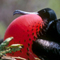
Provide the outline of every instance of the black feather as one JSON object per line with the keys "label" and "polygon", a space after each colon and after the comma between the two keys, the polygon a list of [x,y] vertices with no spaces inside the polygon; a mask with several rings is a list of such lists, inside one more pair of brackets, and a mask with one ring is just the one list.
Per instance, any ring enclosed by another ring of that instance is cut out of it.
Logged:
{"label": "black feather", "polygon": [[[39,11],[38,11],[40,17],[40,15],[45,23],[45,27],[44,30],[43,29],[41,29],[42,30],[43,35],[40,34],[40,36],[37,35],[38,36],[38,39],[36,41],[33,42],[32,49],[34,53],[35,53],[38,57],[41,58],[42,60],[60,60],[60,40],[59,39],[60,39],[60,20],[59,19],[57,19],[57,17],[54,11],[52,9],[49,8],[46,8]],[[46,23],[45,20],[46,20]],[[39,32],[40,33],[41,31]],[[48,25],[46,26],[46,25]],[[44,30],[46,30],[44,31]],[[44,26],[43,26],[44,27]]]}

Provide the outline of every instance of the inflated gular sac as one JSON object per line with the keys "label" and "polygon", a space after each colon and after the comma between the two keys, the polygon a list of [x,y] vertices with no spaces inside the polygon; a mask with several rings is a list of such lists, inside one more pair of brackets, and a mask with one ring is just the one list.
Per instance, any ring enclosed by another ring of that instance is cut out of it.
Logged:
{"label": "inflated gular sac", "polygon": [[42,18],[38,15],[36,14],[30,14],[28,15],[24,15],[20,16],[11,22],[6,31],[4,36],[4,40],[9,37],[14,37],[14,39],[10,42],[8,46],[12,44],[23,44],[24,45],[23,49],[20,50],[20,51],[9,53],[6,55],[13,56],[19,57],[19,56],[27,59],[28,60],[35,60],[36,56],[37,57],[32,51],[32,47],[33,41],[36,41],[34,40],[38,39],[37,34],[39,35],[40,28],[41,30],[44,25]]}

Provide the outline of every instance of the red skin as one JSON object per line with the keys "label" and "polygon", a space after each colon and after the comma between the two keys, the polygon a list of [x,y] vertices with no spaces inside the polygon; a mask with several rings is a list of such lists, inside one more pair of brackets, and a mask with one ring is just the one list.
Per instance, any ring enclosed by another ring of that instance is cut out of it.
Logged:
{"label": "red skin", "polygon": [[33,41],[37,40],[35,39],[38,38],[36,33],[37,31],[39,35],[40,27],[42,28],[43,22],[41,17],[35,14],[30,14],[28,15],[24,15],[20,16],[11,22],[11,23],[8,27],[5,33],[4,40],[9,37],[14,37],[14,38],[9,44],[9,45],[14,44],[23,44],[24,46],[23,50],[22,48],[21,51],[14,52],[7,54],[10,56],[14,56],[19,57],[19,56],[27,59],[28,60],[28,59],[33,60],[35,60],[34,57],[38,57],[33,53],[31,48],[32,48]]}

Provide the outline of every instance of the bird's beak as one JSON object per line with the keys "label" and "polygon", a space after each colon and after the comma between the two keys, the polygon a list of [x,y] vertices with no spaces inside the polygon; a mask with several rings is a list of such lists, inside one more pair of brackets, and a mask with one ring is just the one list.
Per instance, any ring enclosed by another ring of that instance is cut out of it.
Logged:
{"label": "bird's beak", "polygon": [[13,13],[13,15],[18,14],[24,15],[31,14],[38,14],[38,12],[28,12],[20,10],[15,10]]}

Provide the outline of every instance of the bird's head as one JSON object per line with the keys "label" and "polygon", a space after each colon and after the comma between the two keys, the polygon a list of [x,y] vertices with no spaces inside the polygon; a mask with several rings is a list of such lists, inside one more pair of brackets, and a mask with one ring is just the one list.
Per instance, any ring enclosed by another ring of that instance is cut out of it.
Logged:
{"label": "bird's head", "polygon": [[15,10],[13,14],[13,15],[18,14],[24,15],[29,14],[36,14],[40,16],[44,21],[45,19],[50,22],[50,21],[55,20],[57,20],[57,17],[55,12],[53,12],[55,11],[49,8],[45,8],[43,9],[42,9],[36,12],[28,12],[20,10]]}

